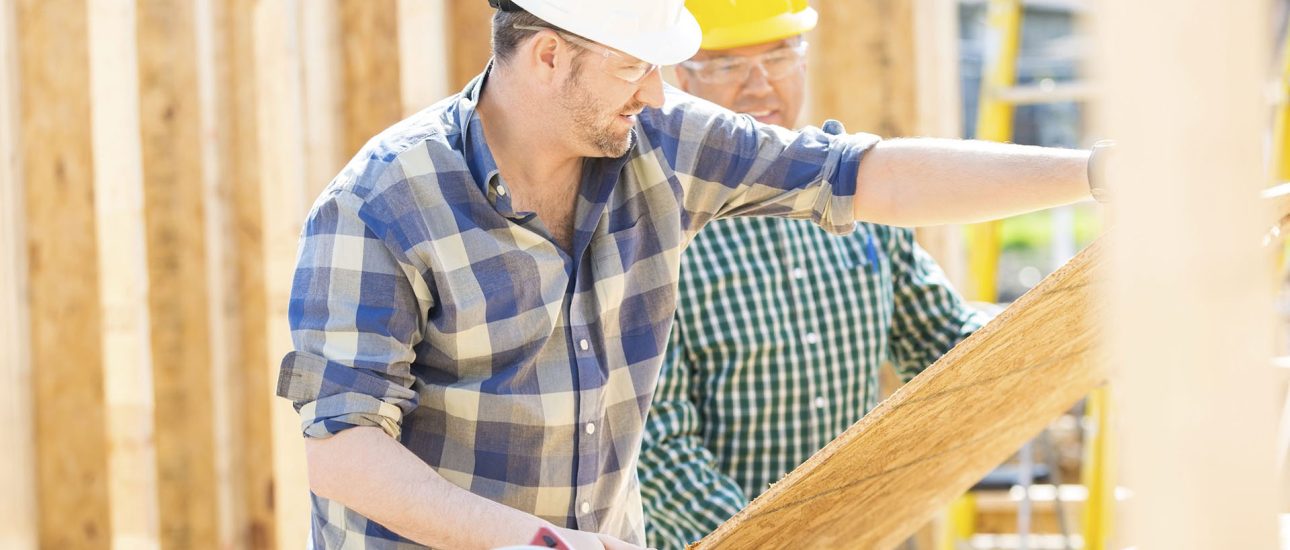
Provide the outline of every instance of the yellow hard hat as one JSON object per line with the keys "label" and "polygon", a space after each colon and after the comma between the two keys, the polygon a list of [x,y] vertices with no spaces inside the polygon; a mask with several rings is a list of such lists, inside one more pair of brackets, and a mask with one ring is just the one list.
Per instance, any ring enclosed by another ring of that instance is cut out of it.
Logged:
{"label": "yellow hard hat", "polygon": [[816,26],[819,14],[808,5],[808,0],[687,0],[686,6],[697,20],[702,30],[701,48],[714,50],[727,49],[769,42],[798,35],[810,30]]}

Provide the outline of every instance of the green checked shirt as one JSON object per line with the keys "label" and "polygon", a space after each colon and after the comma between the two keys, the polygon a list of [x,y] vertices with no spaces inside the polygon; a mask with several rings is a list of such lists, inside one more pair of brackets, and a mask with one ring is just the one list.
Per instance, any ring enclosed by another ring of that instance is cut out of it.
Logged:
{"label": "green checked shirt", "polygon": [[911,230],[861,223],[849,237],[834,237],[807,223],[782,219],[750,218],[713,221],[682,256],[678,312],[646,427],[639,470],[648,544],[655,548],[680,548],[706,535],[877,405],[879,367],[890,360],[904,378],[911,378],[985,322],[985,316],[967,306],[929,255],[916,244]]}

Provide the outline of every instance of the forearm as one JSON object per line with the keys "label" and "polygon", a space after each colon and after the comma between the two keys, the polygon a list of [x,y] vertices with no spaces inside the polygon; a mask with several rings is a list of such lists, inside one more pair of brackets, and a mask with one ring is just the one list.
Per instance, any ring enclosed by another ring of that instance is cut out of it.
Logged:
{"label": "forearm", "polygon": [[1090,197],[1087,175],[1088,151],[1025,146],[979,141],[918,138],[883,141],[865,154],[858,171],[855,210],[856,219],[891,225],[918,226],[984,221],[1075,202]]}
{"label": "forearm", "polygon": [[330,438],[306,440],[310,488],[319,496],[339,502],[360,514],[418,543],[437,548],[493,548],[527,543],[538,529],[547,523],[541,519],[473,494],[447,481],[424,462],[378,428],[363,427],[346,430]]}

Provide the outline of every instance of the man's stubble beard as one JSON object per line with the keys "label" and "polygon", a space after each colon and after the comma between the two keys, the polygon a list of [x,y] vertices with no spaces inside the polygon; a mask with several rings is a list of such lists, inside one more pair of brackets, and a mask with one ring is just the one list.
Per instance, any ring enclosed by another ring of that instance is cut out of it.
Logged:
{"label": "man's stubble beard", "polygon": [[619,113],[639,110],[643,105],[635,101],[610,115],[610,120],[602,120],[603,110],[600,102],[581,85],[580,72],[576,70],[563,82],[561,99],[563,107],[569,110],[578,140],[589,144],[603,156],[613,158],[620,157],[628,152],[634,144],[634,132],[630,129],[620,134],[615,131],[616,118]]}

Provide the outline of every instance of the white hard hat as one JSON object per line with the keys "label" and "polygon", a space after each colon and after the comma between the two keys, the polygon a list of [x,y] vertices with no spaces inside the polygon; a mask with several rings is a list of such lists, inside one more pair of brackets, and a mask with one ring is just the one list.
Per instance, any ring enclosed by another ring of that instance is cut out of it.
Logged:
{"label": "white hard hat", "polygon": [[692,14],[686,9],[684,0],[509,0],[537,17],[561,29],[616,49],[650,63],[658,65],[673,65],[689,59],[698,51],[702,37],[700,27]]}

